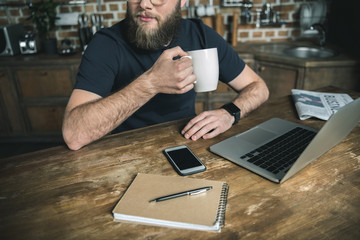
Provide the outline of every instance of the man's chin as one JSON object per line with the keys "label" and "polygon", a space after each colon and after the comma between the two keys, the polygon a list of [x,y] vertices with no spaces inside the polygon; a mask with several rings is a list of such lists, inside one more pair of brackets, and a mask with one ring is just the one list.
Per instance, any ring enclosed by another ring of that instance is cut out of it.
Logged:
{"label": "man's chin", "polygon": [[138,25],[139,27],[140,28],[145,31],[149,31],[156,30],[159,28],[158,23],[156,20],[155,20],[148,22],[140,21]]}

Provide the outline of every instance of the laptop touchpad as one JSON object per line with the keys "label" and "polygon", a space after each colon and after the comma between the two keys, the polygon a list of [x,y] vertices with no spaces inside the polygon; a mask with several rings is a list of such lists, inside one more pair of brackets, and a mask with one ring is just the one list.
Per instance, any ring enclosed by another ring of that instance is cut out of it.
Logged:
{"label": "laptop touchpad", "polygon": [[256,145],[260,145],[265,142],[272,138],[273,138],[278,135],[274,133],[263,129],[261,128],[254,128],[250,130],[239,135],[242,139],[246,141]]}

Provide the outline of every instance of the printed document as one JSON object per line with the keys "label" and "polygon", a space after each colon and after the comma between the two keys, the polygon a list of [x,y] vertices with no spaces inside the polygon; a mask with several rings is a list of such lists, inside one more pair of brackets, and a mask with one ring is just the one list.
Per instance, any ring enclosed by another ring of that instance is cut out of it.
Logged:
{"label": "printed document", "polygon": [[354,100],[347,94],[331,93],[319,92],[303,90],[296,89],[292,89],[291,91],[300,120],[305,120],[312,117],[315,117],[322,120],[327,120],[342,107]]}

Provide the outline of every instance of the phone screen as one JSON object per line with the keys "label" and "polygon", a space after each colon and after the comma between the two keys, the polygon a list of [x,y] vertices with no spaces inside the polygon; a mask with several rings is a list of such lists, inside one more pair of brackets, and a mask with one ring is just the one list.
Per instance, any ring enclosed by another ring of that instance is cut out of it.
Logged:
{"label": "phone screen", "polygon": [[172,150],[167,152],[168,154],[173,160],[180,170],[182,170],[200,166],[202,166],[202,165],[192,153],[186,148],[179,148],[181,149]]}

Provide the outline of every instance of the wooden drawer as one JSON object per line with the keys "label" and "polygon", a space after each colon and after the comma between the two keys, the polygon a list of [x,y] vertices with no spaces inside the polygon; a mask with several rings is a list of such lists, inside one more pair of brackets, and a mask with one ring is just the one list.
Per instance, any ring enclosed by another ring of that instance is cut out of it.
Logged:
{"label": "wooden drawer", "polygon": [[18,139],[22,141],[37,141],[41,139],[61,141],[62,139],[61,132],[63,117],[66,105],[71,94],[75,81],[78,67],[81,59],[81,55],[65,57],[36,54],[37,55],[7,57],[0,58],[0,141],[13,141]]}
{"label": "wooden drawer", "polygon": [[24,126],[22,121],[22,117],[19,104],[17,97],[16,92],[14,85],[10,80],[10,75],[7,69],[0,69],[0,129],[0,136],[20,135],[24,133]]}
{"label": "wooden drawer", "polygon": [[62,122],[65,110],[65,106],[57,106],[53,105],[51,106],[30,106],[26,108],[29,126],[28,125],[30,135],[37,134],[52,134],[61,135]]}
{"label": "wooden drawer", "polygon": [[257,68],[258,73],[263,79],[266,83],[269,89],[270,93],[269,101],[271,100],[291,94],[291,89],[298,88],[298,84],[300,84],[298,81],[299,76],[302,76],[302,72],[301,69],[284,65],[277,64],[273,64],[268,62],[260,62],[259,60]]}
{"label": "wooden drawer", "polygon": [[57,69],[51,68],[53,69],[22,69],[16,71],[16,75],[18,82],[20,94],[24,98],[52,97],[66,97],[70,96],[73,87],[72,80],[72,74],[70,68],[63,68]]}

